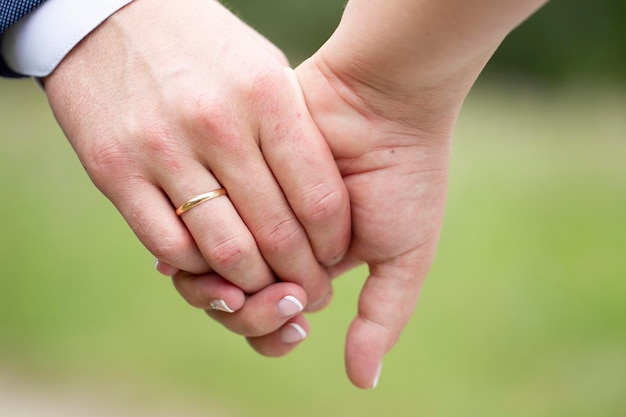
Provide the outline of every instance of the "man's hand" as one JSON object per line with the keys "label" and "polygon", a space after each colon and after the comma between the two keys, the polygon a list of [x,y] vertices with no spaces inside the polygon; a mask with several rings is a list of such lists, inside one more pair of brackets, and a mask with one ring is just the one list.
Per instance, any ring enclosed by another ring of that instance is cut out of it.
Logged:
{"label": "man's hand", "polygon": [[[116,13],[79,44],[44,82],[53,112],[96,186],[114,203],[141,241],[165,265],[196,273],[216,272],[248,293],[255,293],[277,280],[300,284],[307,293],[309,310],[319,308],[329,301],[331,290],[328,273],[320,264],[338,263],[348,247],[350,231],[348,195],[327,145],[310,117],[296,78],[281,52],[215,1],[199,0],[136,0]],[[202,204],[177,217],[173,210],[189,199],[223,186],[229,194]]]}

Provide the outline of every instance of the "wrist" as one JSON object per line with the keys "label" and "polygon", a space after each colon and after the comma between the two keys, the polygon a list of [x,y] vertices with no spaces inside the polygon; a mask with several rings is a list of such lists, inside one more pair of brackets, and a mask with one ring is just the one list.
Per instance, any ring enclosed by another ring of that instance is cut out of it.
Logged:
{"label": "wrist", "polygon": [[460,72],[459,78],[453,78],[436,80],[432,77],[414,77],[409,80],[392,78],[383,72],[378,72],[375,68],[362,65],[355,65],[352,60],[337,59],[337,55],[323,48],[312,57],[307,64],[315,66],[326,82],[347,104],[370,119],[398,122],[397,126],[406,126],[409,133],[413,128],[438,135],[451,133],[462,104],[475,79],[467,77],[467,73]]}
{"label": "wrist", "polygon": [[338,28],[323,48],[328,61],[345,70],[355,78],[382,90],[415,91],[426,89],[437,89],[458,90],[466,93],[506,35],[547,0],[351,0],[346,7]]}

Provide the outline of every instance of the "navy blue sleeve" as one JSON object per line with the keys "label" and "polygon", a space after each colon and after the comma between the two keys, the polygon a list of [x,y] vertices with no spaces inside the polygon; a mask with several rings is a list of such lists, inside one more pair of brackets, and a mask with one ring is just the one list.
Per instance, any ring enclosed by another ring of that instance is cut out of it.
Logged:
{"label": "navy blue sleeve", "polygon": [[[2,35],[9,27],[46,0],[0,0],[0,39]],[[20,77],[21,75],[14,72],[9,69],[4,61],[0,58],[0,76],[7,77]]]}

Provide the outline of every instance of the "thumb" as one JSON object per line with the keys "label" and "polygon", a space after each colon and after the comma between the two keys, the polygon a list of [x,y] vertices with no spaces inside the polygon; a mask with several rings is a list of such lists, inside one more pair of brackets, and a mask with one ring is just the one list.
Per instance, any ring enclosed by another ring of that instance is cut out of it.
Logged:
{"label": "thumb", "polygon": [[420,292],[422,283],[427,271],[396,260],[379,264],[370,264],[370,274],[360,294],[358,314],[349,327],[345,349],[346,370],[349,378],[356,387],[366,389],[375,388],[382,369],[382,361],[384,356],[397,342],[401,333],[414,311]]}

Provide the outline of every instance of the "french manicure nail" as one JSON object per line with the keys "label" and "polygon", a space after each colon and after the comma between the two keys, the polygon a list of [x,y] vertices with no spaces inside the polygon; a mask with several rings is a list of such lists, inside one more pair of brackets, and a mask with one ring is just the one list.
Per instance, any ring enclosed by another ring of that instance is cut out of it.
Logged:
{"label": "french manicure nail", "polygon": [[278,302],[277,307],[278,314],[282,317],[290,317],[302,312],[304,308],[301,302],[294,296],[290,295],[286,296]]}
{"label": "french manicure nail", "polygon": [[166,276],[172,277],[172,276],[176,275],[179,271],[179,269],[168,264],[162,262],[157,258],[155,258],[155,267],[157,271]]}
{"label": "french manicure nail", "polygon": [[157,271],[157,272],[162,273],[160,269],[160,261],[157,257],[156,259],[155,257],[154,266]]}
{"label": "french manicure nail", "polygon": [[213,299],[215,300],[211,300],[210,305],[212,310],[225,312],[228,313],[234,313],[235,311],[229,307],[225,301],[226,300],[220,299]]}
{"label": "french manicure nail", "polygon": [[283,343],[290,344],[297,343],[303,340],[307,337],[306,331],[299,325],[295,323],[289,323],[280,330],[279,335],[280,339]]}
{"label": "french manicure nail", "polygon": [[379,367],[378,371],[375,378],[373,382],[372,389],[375,389],[378,385],[382,371],[382,363]]}

